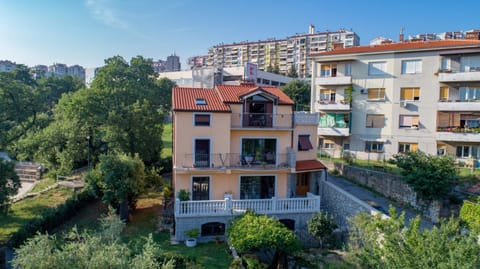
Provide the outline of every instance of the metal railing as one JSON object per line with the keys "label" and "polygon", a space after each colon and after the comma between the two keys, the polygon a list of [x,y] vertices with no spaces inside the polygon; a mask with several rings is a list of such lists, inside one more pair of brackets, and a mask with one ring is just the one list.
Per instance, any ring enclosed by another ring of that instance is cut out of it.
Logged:
{"label": "metal railing", "polygon": [[249,113],[232,113],[231,118],[231,126],[235,128],[293,128],[292,114],[263,113]]}
{"label": "metal railing", "polygon": [[251,154],[229,153],[198,154],[185,154],[180,167],[187,168],[207,168],[212,169],[233,168],[272,169],[276,169],[292,167],[294,166],[294,161],[292,162],[291,160],[294,153],[289,153],[277,154],[268,152],[268,153],[252,155]]}
{"label": "metal railing", "polygon": [[273,197],[270,199],[255,199],[235,200],[228,198],[221,200],[189,201],[181,201],[176,198],[175,209],[175,214],[177,217],[182,216],[204,216],[227,215],[232,215],[244,213],[248,210],[263,214],[288,213],[301,213],[318,212],[320,209],[320,197],[307,192],[307,197],[299,198],[286,198],[280,199]]}

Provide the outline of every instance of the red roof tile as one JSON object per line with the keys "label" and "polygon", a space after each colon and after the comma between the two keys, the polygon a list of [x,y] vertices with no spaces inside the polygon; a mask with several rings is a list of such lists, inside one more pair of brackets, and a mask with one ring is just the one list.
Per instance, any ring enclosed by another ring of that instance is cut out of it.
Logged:
{"label": "red roof tile", "polygon": [[377,52],[390,52],[414,50],[426,50],[446,48],[465,47],[480,47],[480,40],[466,40],[450,39],[448,40],[440,40],[422,41],[410,42],[390,43],[377,45],[361,46],[345,48],[341,48],[330,51],[313,54],[309,56],[320,56],[332,55],[353,54],[370,53]]}
{"label": "red roof tile", "polygon": [[[214,89],[198,88],[174,87],[172,95],[172,103],[174,111],[195,111],[218,112],[229,112],[231,111],[229,106],[223,103],[218,93]],[[196,105],[196,99],[205,99],[206,105]]]}
{"label": "red roof tile", "polygon": [[322,163],[317,160],[305,160],[301,161],[296,161],[296,171],[298,172],[305,171],[309,171],[326,169],[326,168]]}
{"label": "red roof tile", "polygon": [[278,97],[278,104],[293,105],[294,101],[287,96],[283,91],[276,87],[266,86],[241,85],[217,85],[216,87],[222,99],[226,103],[241,103],[240,96],[258,90],[263,90],[268,93]]}

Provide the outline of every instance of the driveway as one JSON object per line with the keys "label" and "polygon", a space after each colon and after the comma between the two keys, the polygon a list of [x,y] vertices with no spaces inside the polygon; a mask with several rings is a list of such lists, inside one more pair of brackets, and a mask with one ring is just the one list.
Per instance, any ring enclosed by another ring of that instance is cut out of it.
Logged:
{"label": "driveway", "polygon": [[18,192],[13,198],[14,200],[20,197],[21,197],[26,194],[34,188],[34,187],[37,183],[36,181],[34,182],[21,181],[21,186],[18,191]]}
{"label": "driveway", "polygon": [[[405,216],[407,223],[413,218],[420,214],[408,207],[401,206],[388,199],[369,190],[359,186],[351,182],[344,178],[333,175],[329,173],[327,180],[332,183],[339,187],[378,210],[388,215],[389,206],[392,205],[397,209],[397,213],[405,212]],[[433,223],[426,218],[422,217],[421,222],[421,228],[433,228]]]}

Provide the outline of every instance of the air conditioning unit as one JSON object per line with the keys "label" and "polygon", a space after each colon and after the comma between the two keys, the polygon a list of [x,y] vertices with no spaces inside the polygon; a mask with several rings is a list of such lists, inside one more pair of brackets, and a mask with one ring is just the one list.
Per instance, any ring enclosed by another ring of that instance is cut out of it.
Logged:
{"label": "air conditioning unit", "polygon": [[368,89],[361,89],[360,92],[362,94],[368,94]]}
{"label": "air conditioning unit", "polygon": [[406,101],[400,101],[400,106],[405,108],[406,107],[408,106],[408,102]]}

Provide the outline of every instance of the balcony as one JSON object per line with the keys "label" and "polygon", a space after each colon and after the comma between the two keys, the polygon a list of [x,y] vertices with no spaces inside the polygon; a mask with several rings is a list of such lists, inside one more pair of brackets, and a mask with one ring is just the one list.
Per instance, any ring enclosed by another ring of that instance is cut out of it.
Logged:
{"label": "balcony", "polygon": [[350,134],[349,128],[342,127],[344,128],[338,127],[320,127],[317,129],[318,135],[325,136],[349,136]]}
{"label": "balcony", "polygon": [[462,142],[480,142],[480,127],[474,128],[449,127],[438,127],[437,129],[436,138],[437,140],[446,141],[450,141],[455,142],[453,141]]}
{"label": "balcony", "polygon": [[291,130],[293,127],[292,114],[286,114],[264,113],[232,113],[231,118],[231,127],[234,129],[243,129],[247,128],[254,129],[280,129]]}
{"label": "balcony", "polygon": [[179,168],[194,169],[216,170],[237,169],[266,170],[273,170],[293,168],[295,167],[295,153],[290,153],[278,154],[272,153],[258,154],[254,156],[249,154],[229,153],[216,153],[212,154],[185,154]]}
{"label": "balcony", "polygon": [[319,113],[298,112],[294,112],[294,120],[295,124],[310,125],[317,125],[319,121]]}
{"label": "balcony", "polygon": [[320,211],[320,197],[307,192],[307,197],[301,198],[289,198],[279,199],[275,197],[268,199],[253,199],[235,200],[227,198],[223,200],[186,201],[181,201],[177,198],[175,205],[175,217],[210,216],[229,216],[245,213],[248,209],[260,214],[273,214],[296,213],[312,213]]}
{"label": "balcony", "polygon": [[319,77],[315,78],[315,84],[318,85],[348,85],[352,84],[352,77],[350,76],[327,76],[325,77]]}
{"label": "balcony", "polygon": [[439,111],[480,111],[480,100],[474,100],[470,101],[464,100],[442,100],[436,104]]}
{"label": "balcony", "polygon": [[329,101],[321,100],[316,102],[316,109],[317,111],[334,110],[350,110],[350,103],[345,102],[341,101],[340,102],[334,101]]}
{"label": "balcony", "polygon": [[472,81],[480,81],[480,72],[475,69],[475,71],[465,72],[442,72],[438,73],[439,82],[451,82]]}

